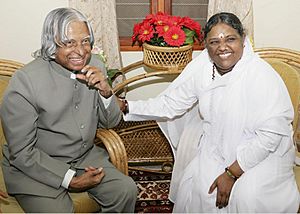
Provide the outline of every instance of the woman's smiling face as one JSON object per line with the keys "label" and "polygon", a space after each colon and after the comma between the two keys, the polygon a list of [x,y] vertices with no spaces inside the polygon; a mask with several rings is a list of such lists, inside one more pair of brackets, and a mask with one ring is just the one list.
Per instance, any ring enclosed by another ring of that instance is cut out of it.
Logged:
{"label": "woman's smiling face", "polygon": [[240,35],[235,29],[228,25],[224,23],[218,23],[213,27],[207,35],[205,42],[208,53],[211,59],[216,65],[216,66],[225,71],[230,71],[235,64],[239,61],[242,56],[243,52],[243,45],[245,37]]}

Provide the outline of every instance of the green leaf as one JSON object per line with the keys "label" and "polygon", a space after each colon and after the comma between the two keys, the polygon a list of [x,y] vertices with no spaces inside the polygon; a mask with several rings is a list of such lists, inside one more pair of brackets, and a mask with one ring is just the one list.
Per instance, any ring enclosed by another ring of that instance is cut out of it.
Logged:
{"label": "green leaf", "polygon": [[117,75],[121,74],[122,76],[122,72],[118,69],[107,69],[107,75],[108,79],[107,79],[109,84],[110,84],[111,87],[112,85],[112,83],[114,79],[115,79]]}
{"label": "green leaf", "polygon": [[193,45],[194,41],[193,37],[186,37],[186,39],[184,43],[187,44]]}
{"label": "green leaf", "polygon": [[186,36],[185,44],[188,44],[193,45],[194,43],[195,38],[197,37],[196,32],[187,28],[183,28],[184,32],[185,32]]}
{"label": "green leaf", "polygon": [[183,30],[185,33],[186,37],[194,37],[195,35],[195,31],[191,30],[187,28],[183,28]]}

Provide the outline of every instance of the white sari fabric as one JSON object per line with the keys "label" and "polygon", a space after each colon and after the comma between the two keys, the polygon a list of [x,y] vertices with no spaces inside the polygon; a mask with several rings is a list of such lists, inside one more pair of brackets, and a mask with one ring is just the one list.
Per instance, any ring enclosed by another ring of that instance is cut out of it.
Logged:
{"label": "white sari fabric", "polygon": [[[158,96],[145,101],[128,101],[130,113],[124,116],[124,120],[142,120],[153,119],[157,121],[170,143],[174,153],[175,161],[170,190],[170,198],[175,204],[173,212],[297,212],[299,206],[300,198],[293,172],[293,167],[295,156],[295,151],[292,141],[292,131],[293,107],[286,86],[275,70],[253,52],[250,42],[247,38],[245,41],[243,55],[231,72],[221,76],[216,72],[216,78],[212,80],[213,65],[206,50],[193,60],[167,89]],[[216,196],[216,189],[212,194],[208,194],[209,187],[218,176],[224,172],[225,167],[231,165],[236,159],[245,173],[234,183],[228,206],[220,210],[215,206]]]}

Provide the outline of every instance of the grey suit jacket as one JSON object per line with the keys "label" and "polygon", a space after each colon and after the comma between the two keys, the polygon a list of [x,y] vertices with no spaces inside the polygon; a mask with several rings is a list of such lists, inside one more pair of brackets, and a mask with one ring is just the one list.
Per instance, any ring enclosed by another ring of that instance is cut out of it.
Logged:
{"label": "grey suit jacket", "polygon": [[[70,78],[71,72],[53,61],[48,62],[42,59],[36,59],[16,72],[12,78],[3,99],[0,112],[4,132],[7,143],[3,150],[4,156],[3,167],[4,177],[8,192],[12,194],[24,194],[43,195],[54,197],[61,193],[64,189],[61,185],[65,174],[70,167],[81,168],[90,165],[97,167],[101,166],[99,155],[106,156],[100,147],[95,147],[93,143],[97,127],[110,128],[119,122],[121,115],[116,98],[114,98],[106,110],[99,94],[96,90],[88,88],[85,84]],[[103,63],[93,55],[89,64],[99,67],[106,73]]]}

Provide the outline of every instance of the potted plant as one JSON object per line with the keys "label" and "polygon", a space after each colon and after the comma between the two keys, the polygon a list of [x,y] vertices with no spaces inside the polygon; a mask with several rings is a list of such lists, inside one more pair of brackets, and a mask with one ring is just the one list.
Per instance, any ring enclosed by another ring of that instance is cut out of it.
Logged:
{"label": "potted plant", "polygon": [[156,46],[165,47],[178,47],[188,45],[192,45],[196,40],[200,41],[202,38],[201,29],[201,25],[197,22],[188,17],[173,16],[160,12],[156,14],[151,14],[147,16],[143,21],[134,25],[132,38],[133,46],[137,41],[140,47],[145,43]]}
{"label": "potted plant", "polygon": [[147,15],[145,19],[141,22],[134,25],[132,39],[132,46],[137,42],[139,46],[143,46],[143,52],[144,54],[143,59],[145,66],[152,68],[149,70],[160,70],[181,71],[192,59],[192,46],[197,39],[199,42],[202,40],[201,25],[197,22],[188,17],[173,16],[160,12],[156,14]]}

